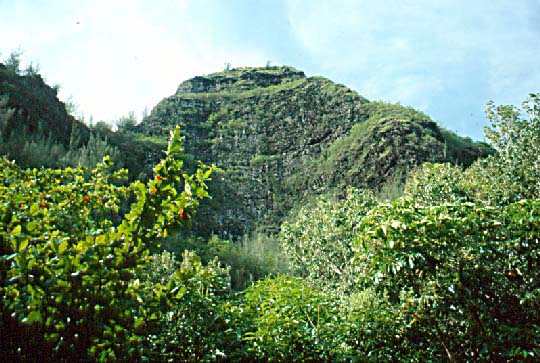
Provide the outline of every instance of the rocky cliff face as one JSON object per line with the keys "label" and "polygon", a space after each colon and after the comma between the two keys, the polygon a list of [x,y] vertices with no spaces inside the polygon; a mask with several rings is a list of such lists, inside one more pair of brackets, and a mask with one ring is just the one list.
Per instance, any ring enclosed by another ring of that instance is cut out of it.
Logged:
{"label": "rocky cliff face", "polygon": [[275,68],[267,68],[263,69],[251,68],[238,69],[211,75],[212,76],[201,76],[195,77],[180,84],[177,90],[177,94],[230,92],[233,91],[242,91],[273,86],[299,79],[305,78],[305,74],[302,72],[290,67],[280,67],[277,73]]}
{"label": "rocky cliff face", "polygon": [[[216,233],[225,237],[239,236],[257,224],[273,232],[292,207],[306,197],[350,185],[377,189],[397,174],[402,175],[424,161],[440,161],[449,160],[447,137],[428,117],[409,108],[381,103],[370,102],[350,89],[320,77],[307,78],[304,73],[289,67],[269,67],[265,68],[242,68],[194,78],[182,83],[175,94],[161,101],[140,125],[138,131],[150,136],[164,136],[177,125],[181,125],[186,135],[186,151],[189,164],[196,160],[217,164],[225,173],[217,176],[211,186],[214,199],[199,214],[199,231],[205,234]],[[464,163],[490,152],[485,146],[459,138],[461,143],[451,145],[455,162]],[[473,155],[466,160],[459,159],[460,147],[469,147]]]}

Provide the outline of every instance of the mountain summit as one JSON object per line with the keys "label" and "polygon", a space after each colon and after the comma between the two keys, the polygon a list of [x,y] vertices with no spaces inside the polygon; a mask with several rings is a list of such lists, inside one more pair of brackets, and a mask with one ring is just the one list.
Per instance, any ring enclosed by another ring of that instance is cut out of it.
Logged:
{"label": "mountain summit", "polygon": [[385,184],[401,180],[409,171],[426,161],[448,161],[467,166],[479,157],[487,155],[490,151],[489,147],[442,129],[426,115],[411,108],[380,102],[371,102],[352,90],[322,77],[306,77],[304,73],[291,67],[266,67],[262,68],[239,68],[190,79],[180,84],[176,93],[160,102],[137,128],[137,132],[150,136],[164,136],[179,123],[186,137],[187,162],[201,160],[207,163],[216,163],[225,173],[215,179],[211,187],[212,202],[201,210],[198,229],[205,234],[218,234],[224,236],[239,236],[258,224],[272,232],[294,206],[307,197],[323,193],[334,193],[349,185],[361,188],[381,189]]}
{"label": "mountain summit", "polygon": [[129,167],[131,177],[146,178],[151,174],[151,167],[160,157],[170,131],[180,124],[185,135],[186,165],[195,169],[198,160],[218,165],[225,172],[215,177],[210,187],[212,201],[201,208],[196,228],[204,236],[216,234],[222,237],[239,237],[255,227],[274,233],[291,210],[319,194],[342,194],[347,186],[379,190],[388,185],[398,185],[409,172],[425,161],[450,162],[466,166],[492,151],[488,146],[457,135],[441,128],[426,115],[409,107],[381,102],[371,102],[352,90],[322,77],[307,77],[302,71],[289,67],[239,68],[192,78],[181,83],[175,94],[162,100],[138,126],[133,119],[118,125],[118,131],[114,132],[103,122],[89,128],[69,115],[57,97],[56,90],[46,85],[37,73],[23,73],[0,64],[0,152],[18,160],[24,166],[61,166],[83,164],[91,167],[106,154],[112,155],[117,165]]}

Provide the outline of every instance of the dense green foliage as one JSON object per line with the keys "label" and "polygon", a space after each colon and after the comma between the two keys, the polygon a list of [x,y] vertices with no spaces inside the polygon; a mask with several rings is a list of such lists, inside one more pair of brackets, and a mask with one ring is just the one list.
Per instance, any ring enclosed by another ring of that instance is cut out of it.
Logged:
{"label": "dense green foliage", "polygon": [[313,205],[308,205],[301,209],[292,221],[286,222],[282,225],[279,237],[284,250],[290,261],[292,271],[316,284],[321,284],[326,287],[338,288],[349,291],[357,286],[359,277],[356,272],[353,257],[353,243],[360,231],[357,227],[364,216],[376,203],[374,196],[368,192],[361,193],[351,189],[343,199],[336,201],[322,198]]}
{"label": "dense green foliage", "polygon": [[[531,95],[521,108],[488,104],[487,114],[493,125],[485,132],[496,153],[475,162],[477,155],[492,153],[487,146],[470,142],[438,128],[427,116],[399,105],[368,102],[351,91],[320,78],[307,78],[292,68],[269,67],[264,69],[238,69],[190,80],[179,87],[178,93],[156,108],[140,129],[131,116],[120,120],[118,132],[100,122],[89,130],[88,140],[79,144],[80,133],[72,131],[67,145],[49,135],[49,144],[34,143],[51,152],[57,145],[60,159],[95,161],[106,152],[135,164],[141,154],[151,160],[165,146],[168,151],[151,173],[139,167],[136,174],[149,180],[130,182],[126,170],[116,170],[108,156],[93,169],[81,167],[25,169],[3,157],[0,164],[0,358],[9,361],[258,362],[537,362],[540,354],[540,95]],[[291,209],[277,237],[256,231],[240,240],[196,237],[185,232],[195,218],[215,233],[237,237],[229,227],[238,222],[247,230],[251,218],[262,218],[262,227],[276,226]],[[11,96],[0,98],[0,124],[3,137],[14,115],[28,106],[13,105]],[[193,139],[186,142],[186,153],[177,127],[167,147],[158,136],[175,123],[184,123]],[[225,169],[212,188],[208,183],[216,168],[194,162],[201,157],[224,161]],[[212,190],[218,194],[208,207],[226,216],[219,220],[207,210],[195,216],[200,201]],[[21,76],[14,56],[2,70],[14,77],[36,77],[35,70]],[[394,183],[378,192],[350,187],[368,187],[376,180]],[[125,153],[135,144],[145,151],[126,160]],[[405,179],[403,195],[387,201],[395,189]],[[175,114],[174,102],[186,102],[185,114]],[[13,148],[14,128],[1,146]],[[318,118],[318,106],[333,111]],[[170,124],[158,125],[166,113]],[[148,125],[157,129],[141,137]],[[227,192],[233,201],[222,207]],[[25,144],[34,142],[21,130]],[[24,156],[34,147],[24,146]],[[275,216],[263,215],[264,207]],[[200,118],[187,119],[198,111]],[[214,229],[216,220],[224,229]],[[37,154],[26,160],[35,163]]]}
{"label": "dense green foliage", "polygon": [[526,200],[498,208],[466,203],[444,204],[433,207],[423,207],[405,199],[389,205],[382,205],[372,210],[361,222],[362,232],[357,242],[357,258],[364,283],[386,292],[397,302],[402,302],[398,297],[402,291],[411,291],[411,298],[405,302],[414,306],[415,322],[414,329],[431,341],[430,354],[443,358],[442,347],[450,361],[482,361],[531,360],[539,354],[540,332],[539,276],[540,248],[538,237],[540,230],[540,203]]}
{"label": "dense green foliage", "polygon": [[[205,183],[213,169],[204,166],[191,176],[182,172],[182,149],[180,136],[176,132],[169,145],[166,158],[154,168],[155,178],[146,184],[135,182],[128,186],[116,185],[116,180],[126,178],[126,172],[108,173],[111,166],[108,158],[88,175],[82,168],[60,170],[42,169],[22,170],[6,159],[2,159],[0,193],[0,262],[2,306],[0,312],[3,354],[11,359],[30,360],[34,344],[50,354],[52,360],[73,361],[99,360],[106,361],[136,359],[146,353],[141,342],[145,336],[138,332],[155,318],[146,314],[149,310],[139,311],[143,296],[148,305],[161,307],[164,302],[182,298],[184,280],[173,279],[171,283],[154,287],[151,294],[145,293],[146,286],[137,276],[138,270],[146,264],[151,252],[158,249],[160,239],[170,231],[183,225],[191,218],[198,205],[198,200],[207,196]],[[132,194],[135,198],[128,214],[118,215],[120,200]]]}
{"label": "dense green foliage", "polygon": [[[229,296],[230,291],[228,270],[219,266],[217,259],[210,262],[207,266],[203,266],[199,257],[192,252],[186,251],[182,254],[182,260],[179,264],[173,255],[167,252],[153,256],[151,263],[144,266],[141,279],[146,282],[140,301],[139,312],[141,316],[134,330],[144,336],[143,360],[169,362],[210,361],[214,360],[223,342],[221,319],[221,305]],[[156,295],[162,295],[156,300]]]}
{"label": "dense green foliage", "polygon": [[387,297],[369,289],[346,295],[333,294],[315,287],[303,279],[283,276],[272,279],[262,280],[246,290],[240,305],[243,313],[243,320],[244,339],[247,343],[247,351],[253,359],[274,362],[318,362],[325,361],[334,362],[367,361],[372,362],[404,360],[408,361],[405,350],[398,348],[401,338],[395,334],[407,331],[406,325],[400,316],[400,308],[396,309],[387,301]]}

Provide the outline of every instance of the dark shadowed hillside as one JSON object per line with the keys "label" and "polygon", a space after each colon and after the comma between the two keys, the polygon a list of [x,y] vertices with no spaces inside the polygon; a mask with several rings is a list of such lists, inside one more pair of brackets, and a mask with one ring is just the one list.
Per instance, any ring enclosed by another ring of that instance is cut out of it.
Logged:
{"label": "dark shadowed hillside", "polygon": [[[14,157],[20,157],[28,148],[24,143],[42,143],[50,146],[54,145],[58,148],[68,149],[72,147],[80,147],[89,140],[89,130],[83,123],[78,121],[66,112],[65,104],[57,99],[57,89],[50,87],[36,71],[28,70],[22,72],[18,69],[18,65],[4,64],[0,63],[0,132],[4,153],[10,154]],[[73,134],[77,134],[77,141],[72,138]],[[27,164],[31,164],[29,160],[25,160]],[[8,150],[7,144],[11,144]]]}
{"label": "dark shadowed hillside", "polygon": [[109,155],[118,167],[128,167],[132,178],[139,177],[147,177],[150,173],[152,160],[160,158],[167,140],[158,140],[123,132],[113,132],[107,124],[101,122],[93,127],[89,127],[69,114],[64,103],[57,98],[58,89],[47,85],[36,69],[32,68],[22,71],[18,67],[18,56],[13,54],[6,64],[0,63],[0,154],[15,160],[24,167],[56,167],[75,166],[79,163],[87,167],[94,167],[105,155]]}

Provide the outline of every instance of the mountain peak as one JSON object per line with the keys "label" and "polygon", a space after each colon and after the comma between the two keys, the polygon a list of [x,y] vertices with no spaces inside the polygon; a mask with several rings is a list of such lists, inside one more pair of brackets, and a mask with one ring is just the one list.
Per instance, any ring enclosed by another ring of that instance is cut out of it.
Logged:
{"label": "mountain peak", "polygon": [[256,227],[274,233],[293,207],[306,198],[325,193],[340,193],[347,186],[380,190],[388,183],[399,183],[409,171],[426,161],[448,161],[468,165],[478,157],[490,153],[483,147],[440,129],[429,117],[414,109],[382,102],[371,102],[345,86],[337,84],[323,77],[306,77],[304,73],[291,67],[266,67],[262,68],[238,68],[193,78],[182,83],[176,94],[161,101],[137,128],[139,133],[150,136],[164,136],[177,125],[181,126],[186,136],[185,144],[186,166],[197,168],[196,159],[218,165],[226,173],[208,186],[213,199],[199,210],[201,223],[194,226],[203,235],[219,235],[225,238],[236,238]]}
{"label": "mountain peak", "polygon": [[289,66],[271,66],[269,67],[246,67],[230,69],[220,72],[207,75],[194,77],[181,83],[177,90],[177,94],[198,93],[218,93],[241,92],[258,88],[264,88],[294,81],[301,79],[306,78],[305,73]]}

